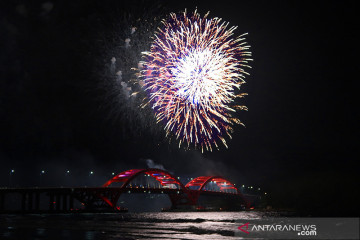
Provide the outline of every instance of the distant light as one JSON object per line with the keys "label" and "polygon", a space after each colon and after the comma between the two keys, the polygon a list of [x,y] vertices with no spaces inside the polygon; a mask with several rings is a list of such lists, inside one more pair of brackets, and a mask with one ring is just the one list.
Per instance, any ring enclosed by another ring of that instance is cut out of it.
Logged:
{"label": "distant light", "polygon": [[260,188],[257,189],[260,190]]}
{"label": "distant light", "polygon": [[91,175],[95,173],[93,172],[92,170],[90,173]]}
{"label": "distant light", "polygon": [[265,194],[266,195],[267,195],[266,191]]}
{"label": "distant light", "polygon": [[180,177],[176,177],[179,179],[180,179]]}
{"label": "distant light", "polygon": [[68,171],[67,169],[67,173],[70,173],[69,169]]}
{"label": "distant light", "polygon": [[112,174],[113,175],[115,175],[114,171]]}
{"label": "distant light", "polygon": [[40,172],[43,174],[46,172],[43,170]]}
{"label": "distant light", "polygon": [[251,186],[250,188],[252,189],[254,187]]}
{"label": "distant light", "polygon": [[242,185],[242,187],[245,187],[245,185]]}
{"label": "distant light", "polygon": [[12,168],[11,173],[14,173],[16,171],[13,169]]}

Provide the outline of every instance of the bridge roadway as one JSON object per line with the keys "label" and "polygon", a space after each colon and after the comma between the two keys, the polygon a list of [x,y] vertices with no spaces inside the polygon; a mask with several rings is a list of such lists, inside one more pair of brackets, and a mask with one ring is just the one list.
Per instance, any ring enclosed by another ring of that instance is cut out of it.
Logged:
{"label": "bridge roadway", "polygon": [[[84,211],[96,211],[96,209],[100,209],[103,211],[119,211],[122,209],[115,206],[121,194],[130,193],[166,194],[170,197],[173,207],[177,205],[197,205],[194,201],[189,201],[189,197],[196,196],[196,202],[199,195],[206,195],[228,197],[239,197],[240,194],[200,190],[165,188],[155,188],[133,187],[125,187],[58,187],[36,188],[0,188],[0,213],[12,213],[16,212],[25,213],[58,212],[75,212],[74,205],[75,200],[79,201],[84,207]],[[20,196],[19,206],[13,206],[11,210],[7,207],[7,201],[13,201],[14,195],[17,195],[17,200]],[[40,202],[42,203],[47,201],[47,210],[40,206]]]}

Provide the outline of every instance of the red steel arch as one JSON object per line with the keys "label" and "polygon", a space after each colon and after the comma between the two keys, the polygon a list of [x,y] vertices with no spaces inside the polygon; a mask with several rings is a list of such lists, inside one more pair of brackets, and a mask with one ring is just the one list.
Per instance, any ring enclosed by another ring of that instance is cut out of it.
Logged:
{"label": "red steel arch", "polygon": [[[112,207],[116,209],[116,204],[121,194],[125,189],[130,182],[138,176],[142,174],[148,175],[152,177],[156,180],[165,188],[174,189],[174,185],[177,185],[182,194],[167,193],[173,205],[196,205],[198,201],[200,195],[203,191],[205,186],[211,181],[215,182],[220,189],[220,192],[230,194],[224,190],[227,189],[234,189],[235,191],[234,195],[239,195],[246,203],[246,200],[239,190],[231,182],[224,178],[220,176],[203,176],[195,178],[184,186],[179,180],[171,174],[164,170],[151,168],[149,169],[133,169],[124,171],[118,174],[106,182],[102,187],[109,187],[113,183],[123,183],[120,188],[120,191],[116,194],[109,197],[101,196],[102,200]],[[195,190],[189,188],[195,186],[199,188]]]}
{"label": "red steel arch", "polygon": [[186,190],[185,186],[175,177],[171,174],[164,170],[158,169],[154,169],[150,168],[148,169],[133,169],[121,172],[122,173],[118,174],[104,184],[103,187],[107,187],[111,184],[115,182],[123,182],[121,188],[125,188],[132,180],[141,174],[145,174],[149,175],[157,180],[162,186],[171,188],[172,184],[178,185],[180,189],[185,190]]}
{"label": "red steel arch", "polygon": [[[193,194],[189,193],[188,189],[175,177],[171,174],[164,170],[159,169],[155,169],[149,168],[151,169],[133,169],[121,172],[122,173],[118,174],[104,184],[103,187],[109,187],[112,183],[117,182],[123,183],[120,189],[124,189],[133,179],[142,174],[146,174],[154,178],[165,188],[173,188],[174,184],[179,186],[179,190],[182,190],[187,195],[186,199],[193,202],[197,200],[197,196],[193,196]],[[116,207],[116,204],[120,196],[119,194],[110,198],[102,196],[101,197],[107,204],[114,208]],[[174,203],[178,202],[183,197],[169,194],[170,200]]]}
{"label": "red steel arch", "polygon": [[206,185],[207,184],[212,181],[217,184],[217,185],[220,189],[221,192],[225,192],[222,190],[229,189],[234,189],[236,192],[236,194],[240,194],[240,191],[235,187],[236,186],[226,179],[220,176],[201,176],[194,179],[185,185],[186,188],[190,189],[190,187],[200,187],[196,190],[201,191],[202,191]]}

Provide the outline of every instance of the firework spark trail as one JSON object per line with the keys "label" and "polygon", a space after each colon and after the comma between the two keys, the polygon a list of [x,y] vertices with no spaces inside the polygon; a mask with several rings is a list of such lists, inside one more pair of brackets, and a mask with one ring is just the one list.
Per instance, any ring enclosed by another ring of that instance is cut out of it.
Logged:
{"label": "firework spark trail", "polygon": [[149,52],[144,52],[145,61],[142,62],[143,66],[141,73],[144,83],[143,87],[149,94],[148,102],[155,111],[155,115],[158,122],[164,122],[168,137],[173,132],[179,141],[179,146],[185,141],[189,147],[191,143],[211,151],[214,144],[218,149],[217,141],[221,141],[227,147],[224,135],[230,136],[233,131],[232,124],[242,124],[240,120],[231,115],[237,110],[247,110],[246,106],[236,106],[233,101],[238,97],[244,97],[246,93],[236,94],[248,73],[244,69],[247,65],[251,55],[250,48],[243,40],[244,34],[236,38],[232,38],[235,27],[228,28],[228,24],[217,18],[207,19],[208,13],[202,19],[197,12],[189,14],[185,11],[180,15],[171,12],[169,20],[163,20],[162,26],[155,35],[153,43]]}

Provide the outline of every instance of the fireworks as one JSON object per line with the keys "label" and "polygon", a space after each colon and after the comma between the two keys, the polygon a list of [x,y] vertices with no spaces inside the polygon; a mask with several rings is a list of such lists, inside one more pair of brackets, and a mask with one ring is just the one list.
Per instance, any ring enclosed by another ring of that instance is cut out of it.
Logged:
{"label": "fireworks", "polygon": [[155,35],[153,43],[149,52],[144,52],[145,61],[142,62],[143,68],[141,72],[143,87],[149,95],[148,102],[154,110],[157,122],[163,122],[168,137],[173,132],[179,141],[179,146],[185,141],[189,147],[192,144],[211,151],[214,145],[218,148],[219,139],[227,147],[225,135],[231,136],[233,124],[243,124],[232,114],[238,110],[247,110],[245,106],[235,105],[234,100],[238,97],[244,97],[246,93],[237,93],[247,73],[244,69],[247,65],[251,55],[250,48],[244,41],[243,35],[233,39],[233,33],[236,27],[229,27],[227,23],[218,18],[207,19],[208,13],[202,19],[196,11],[190,15],[186,11],[179,16],[172,12],[168,20],[163,20],[162,25]]}

